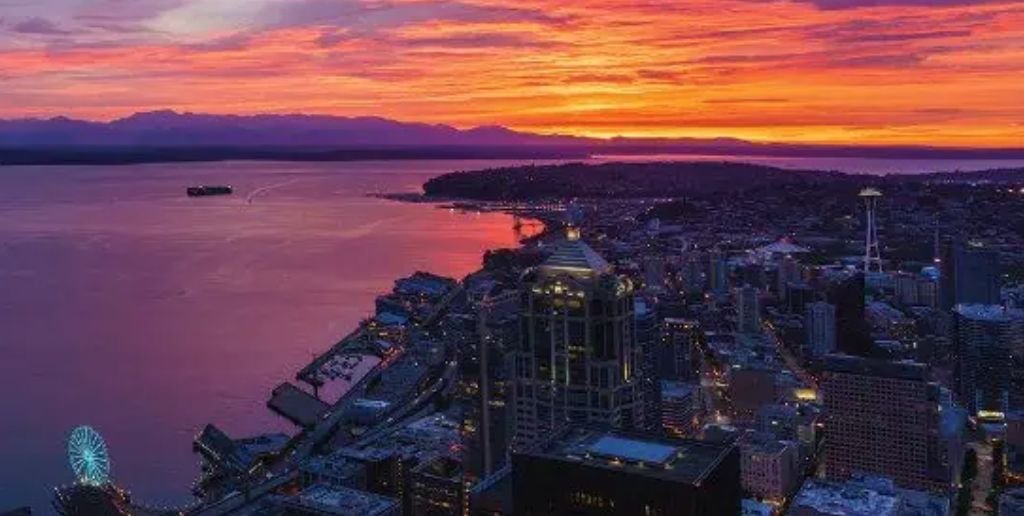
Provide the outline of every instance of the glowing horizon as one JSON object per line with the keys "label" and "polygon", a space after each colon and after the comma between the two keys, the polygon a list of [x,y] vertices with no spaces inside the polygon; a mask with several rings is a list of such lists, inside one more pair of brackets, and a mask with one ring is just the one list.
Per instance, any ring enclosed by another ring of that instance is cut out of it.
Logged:
{"label": "glowing horizon", "polygon": [[463,128],[494,124],[525,132],[598,137],[731,137],[754,141],[851,144],[911,144],[970,147],[1024,147],[1024,2],[969,0],[643,0],[519,1],[514,4],[493,0],[39,0],[0,8],[0,118],[65,116],[106,121],[138,112],[167,109],[210,114],[276,114],[293,113],[383,117],[410,122],[441,123]]}

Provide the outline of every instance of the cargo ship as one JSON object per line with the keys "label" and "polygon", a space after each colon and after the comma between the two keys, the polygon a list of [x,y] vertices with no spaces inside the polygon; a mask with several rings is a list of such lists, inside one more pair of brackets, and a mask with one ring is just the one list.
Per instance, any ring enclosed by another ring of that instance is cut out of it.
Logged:
{"label": "cargo ship", "polygon": [[232,187],[227,185],[201,185],[197,186],[188,187],[186,191],[189,197],[211,196],[216,195],[229,195],[233,193]]}

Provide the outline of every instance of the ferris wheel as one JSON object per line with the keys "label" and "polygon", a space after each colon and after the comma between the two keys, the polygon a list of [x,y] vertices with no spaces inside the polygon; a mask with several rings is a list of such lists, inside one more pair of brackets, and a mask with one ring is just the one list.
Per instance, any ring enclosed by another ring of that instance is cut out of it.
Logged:
{"label": "ferris wheel", "polygon": [[69,462],[78,482],[89,485],[99,486],[107,484],[109,480],[110,464],[106,444],[98,432],[89,426],[79,426],[72,431],[68,440],[68,454]]}

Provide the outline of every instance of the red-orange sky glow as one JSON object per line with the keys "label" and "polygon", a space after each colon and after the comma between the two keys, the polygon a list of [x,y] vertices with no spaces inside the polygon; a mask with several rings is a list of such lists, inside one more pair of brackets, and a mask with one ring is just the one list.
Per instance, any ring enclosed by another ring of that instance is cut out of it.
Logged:
{"label": "red-orange sky glow", "polygon": [[933,0],[450,0],[12,0],[0,3],[0,118],[64,116],[103,120],[154,109],[218,113],[311,113],[378,116],[467,127],[494,123],[525,131],[595,136],[732,137],[764,141],[907,144],[1024,148],[1024,2]]}

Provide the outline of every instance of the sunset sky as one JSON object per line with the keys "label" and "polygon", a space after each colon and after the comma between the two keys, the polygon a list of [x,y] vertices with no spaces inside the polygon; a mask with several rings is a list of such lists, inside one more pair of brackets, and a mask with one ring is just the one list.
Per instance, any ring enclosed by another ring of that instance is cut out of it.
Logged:
{"label": "sunset sky", "polygon": [[105,120],[154,109],[218,113],[312,113],[377,116],[466,127],[497,124],[528,131],[599,136],[729,136],[754,140],[1024,147],[1024,2],[933,0],[391,0],[0,0],[0,118],[66,116]]}

